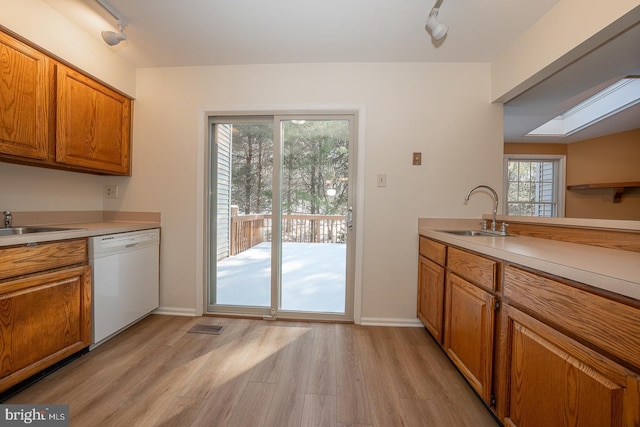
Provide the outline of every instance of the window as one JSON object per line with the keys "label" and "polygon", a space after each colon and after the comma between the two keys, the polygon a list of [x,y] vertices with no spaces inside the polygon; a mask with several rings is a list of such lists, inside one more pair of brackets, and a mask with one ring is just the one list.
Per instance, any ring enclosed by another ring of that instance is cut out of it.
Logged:
{"label": "window", "polygon": [[504,197],[505,202],[504,207],[505,215],[522,216],[553,217],[564,217],[564,198],[565,160],[564,156],[526,155],[505,155],[504,160]]}
{"label": "window", "polygon": [[535,129],[527,134],[527,136],[551,135],[568,136],[637,104],[640,102],[640,79],[637,75],[622,79],[609,86]]}

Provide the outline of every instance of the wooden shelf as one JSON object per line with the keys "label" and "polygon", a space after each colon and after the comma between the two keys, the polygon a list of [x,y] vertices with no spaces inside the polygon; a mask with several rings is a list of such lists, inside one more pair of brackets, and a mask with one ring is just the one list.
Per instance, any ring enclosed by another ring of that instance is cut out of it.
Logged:
{"label": "wooden shelf", "polygon": [[571,185],[567,186],[567,190],[573,190],[596,189],[607,189],[609,188],[614,189],[613,202],[615,203],[619,203],[626,188],[635,188],[640,187],[640,182],[617,182],[613,183],[603,183],[587,184]]}

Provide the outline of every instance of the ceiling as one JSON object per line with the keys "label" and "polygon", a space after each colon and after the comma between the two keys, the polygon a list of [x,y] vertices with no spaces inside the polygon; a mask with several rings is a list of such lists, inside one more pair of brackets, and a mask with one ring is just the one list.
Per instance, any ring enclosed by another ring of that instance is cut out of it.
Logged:
{"label": "ceiling", "polygon": [[[514,41],[555,5],[560,0],[444,0],[438,18],[451,27],[445,39],[434,44],[424,28],[427,16],[436,0],[327,0],[317,1],[285,0],[106,0],[129,22],[126,31],[128,42],[117,49],[120,54],[138,67],[341,62],[421,62],[425,61],[492,62]],[[101,29],[91,17],[99,13],[114,27],[117,21],[93,0],[42,0],[99,39]]]}
{"label": "ceiling", "polygon": [[[559,0],[444,0],[438,18],[451,28],[443,40],[434,42],[424,28],[427,15],[436,0],[324,0],[320,2],[306,2],[298,0],[187,0],[109,0],[109,4],[129,22],[125,30],[128,40],[111,49],[138,67],[347,62],[493,62],[522,34],[557,4]],[[640,40],[637,28],[616,42],[576,62],[505,105],[505,141],[529,141],[521,136],[564,110],[564,106],[616,75],[633,71],[640,75]],[[116,28],[116,19],[94,0],[42,0],[98,39],[102,30]],[[540,142],[568,142],[639,127],[640,115],[640,106],[627,114],[623,124],[612,118],[591,129],[559,141],[549,138]]]}

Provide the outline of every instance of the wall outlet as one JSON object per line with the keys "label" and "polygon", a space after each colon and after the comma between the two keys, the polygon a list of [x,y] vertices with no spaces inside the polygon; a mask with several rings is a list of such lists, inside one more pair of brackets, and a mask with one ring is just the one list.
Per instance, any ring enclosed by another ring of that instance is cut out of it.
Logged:
{"label": "wall outlet", "polygon": [[118,186],[116,185],[106,185],[104,188],[104,197],[110,199],[117,199],[118,197]]}

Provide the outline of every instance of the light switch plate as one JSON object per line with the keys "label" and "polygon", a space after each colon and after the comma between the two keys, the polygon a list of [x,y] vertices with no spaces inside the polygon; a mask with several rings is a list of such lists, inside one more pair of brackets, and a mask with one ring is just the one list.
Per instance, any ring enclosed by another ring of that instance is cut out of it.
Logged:
{"label": "light switch plate", "polygon": [[414,152],[412,157],[413,161],[413,165],[421,165],[421,152]]}
{"label": "light switch plate", "polygon": [[386,187],[386,174],[378,174],[377,177],[377,187]]}

